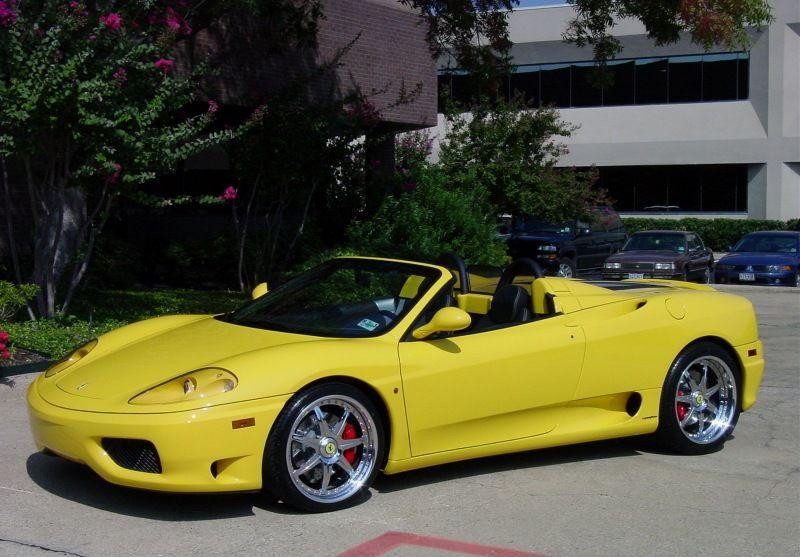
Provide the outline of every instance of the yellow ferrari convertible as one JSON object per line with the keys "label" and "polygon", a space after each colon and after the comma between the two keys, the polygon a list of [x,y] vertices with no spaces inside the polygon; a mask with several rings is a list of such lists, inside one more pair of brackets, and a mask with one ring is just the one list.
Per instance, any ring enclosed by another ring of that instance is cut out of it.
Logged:
{"label": "yellow ferrari convertible", "polygon": [[229,314],[168,316],[128,325],[85,344],[34,380],[27,395],[32,433],[39,449],[87,465],[109,482],[138,488],[179,492],[221,492],[264,489],[289,505],[312,511],[336,509],[359,500],[379,471],[389,474],[470,458],[649,433],[673,451],[698,455],[718,449],[732,432],[740,412],[753,406],[765,365],[753,307],[746,299],[717,291],[706,285],[654,280],[605,283],[542,276],[534,260],[513,262],[495,281],[469,274],[461,259],[451,254],[438,264],[350,256],[331,260],[269,291],[258,287],[253,300]]}

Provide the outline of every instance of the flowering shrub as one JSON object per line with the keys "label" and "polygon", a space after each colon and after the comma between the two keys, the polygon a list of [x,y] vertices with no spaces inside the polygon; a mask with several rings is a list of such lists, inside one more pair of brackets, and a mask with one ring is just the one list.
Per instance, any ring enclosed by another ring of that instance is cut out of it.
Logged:
{"label": "flowering shrub", "polygon": [[10,336],[8,332],[3,330],[0,326],[0,361],[6,360],[10,360],[12,356],[11,352],[10,341]]}
{"label": "flowering shrub", "polygon": [[[20,237],[32,236],[33,269],[16,273],[38,277],[40,289],[35,309],[43,317],[67,310],[76,288],[83,278],[98,234],[108,218],[114,199],[122,195],[135,196],[139,186],[153,179],[157,173],[174,169],[176,162],[235,137],[250,121],[235,129],[210,130],[217,116],[217,103],[209,103],[208,110],[194,108],[203,100],[198,86],[207,69],[201,66],[191,71],[178,71],[174,54],[176,45],[193,32],[192,19],[199,16],[197,9],[221,10],[233,5],[229,2],[188,2],[181,0],[36,1],[0,0],[0,167],[7,161],[26,171],[32,230]],[[75,241],[59,243],[49,239],[62,237],[65,219],[58,216],[73,211],[72,219],[80,223],[87,215]],[[73,261],[68,267],[56,261]]]}

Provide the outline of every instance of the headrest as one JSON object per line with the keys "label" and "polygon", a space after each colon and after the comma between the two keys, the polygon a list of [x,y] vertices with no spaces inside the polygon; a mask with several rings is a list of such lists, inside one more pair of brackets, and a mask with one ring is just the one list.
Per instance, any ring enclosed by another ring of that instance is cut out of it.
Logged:
{"label": "headrest", "polygon": [[497,289],[493,296],[490,309],[488,313],[489,318],[495,323],[510,323],[518,321],[525,310],[530,308],[530,296],[524,288],[518,285],[504,285]]}

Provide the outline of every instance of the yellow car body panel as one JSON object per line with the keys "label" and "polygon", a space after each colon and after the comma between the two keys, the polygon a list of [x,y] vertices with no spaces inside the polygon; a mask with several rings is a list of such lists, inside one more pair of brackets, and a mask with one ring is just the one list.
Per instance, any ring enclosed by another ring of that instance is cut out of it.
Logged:
{"label": "yellow car body panel", "polygon": [[[752,304],[743,298],[684,283],[644,281],[635,288],[616,290],[572,279],[544,278],[534,282],[532,308],[542,315],[546,294],[558,313],[513,326],[428,340],[416,340],[410,334],[419,316],[436,295],[454,284],[446,268],[427,264],[441,274],[395,327],[380,336],[360,338],[330,338],[260,329],[220,321],[210,316],[168,316],[136,323],[102,336],[88,355],[52,377],[39,376],[28,390],[29,421],[38,447],[88,465],[108,481],[137,488],[187,492],[212,492],[260,489],[264,448],[275,419],[294,395],[311,384],[336,378],[354,383],[372,395],[382,407],[390,442],[384,472],[392,473],[482,456],[653,432],[657,428],[661,388],[670,365],[689,343],[710,337],[730,348],[741,365],[740,405],[745,410],[754,404],[765,365]],[[205,367],[226,370],[237,378],[237,388],[213,397],[170,404],[132,404],[130,399],[173,378]],[[159,474],[134,471],[118,466],[103,449],[102,438],[145,439],[157,447],[164,470]],[[457,305],[479,317],[490,309],[491,295],[470,293],[456,296]],[[634,392],[642,402],[632,416],[627,404]],[[414,291],[420,284],[406,283],[403,290]]]}

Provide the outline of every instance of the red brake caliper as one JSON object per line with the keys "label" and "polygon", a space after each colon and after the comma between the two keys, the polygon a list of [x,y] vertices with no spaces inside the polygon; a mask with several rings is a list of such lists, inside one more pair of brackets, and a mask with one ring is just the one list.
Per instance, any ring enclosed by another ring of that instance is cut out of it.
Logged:
{"label": "red brake caliper", "polygon": [[[341,437],[343,440],[350,439],[354,439],[358,437],[357,431],[355,427],[350,423],[346,423],[344,430]],[[344,451],[343,454],[344,457],[351,465],[354,464],[356,457],[356,448],[351,448]]]}
{"label": "red brake caliper", "polygon": [[[676,410],[677,416],[680,421],[684,420],[690,408],[690,405],[684,402],[676,402]],[[678,396],[682,396],[685,394],[680,389],[677,393]]]}

